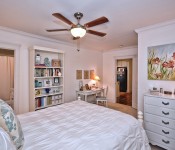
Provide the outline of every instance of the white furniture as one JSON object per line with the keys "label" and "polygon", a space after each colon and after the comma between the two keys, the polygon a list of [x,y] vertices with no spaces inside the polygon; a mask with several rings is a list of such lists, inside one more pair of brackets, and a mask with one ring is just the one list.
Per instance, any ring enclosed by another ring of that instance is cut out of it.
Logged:
{"label": "white furniture", "polygon": [[87,97],[90,96],[94,95],[96,98],[96,95],[100,93],[101,95],[101,92],[104,96],[104,89],[102,88],[96,88],[98,89],[88,90],[80,91],[76,91],[77,99],[79,95],[80,97],[81,95],[84,96],[84,99],[87,103]]}
{"label": "white furniture", "polygon": [[23,149],[26,150],[89,150],[150,150],[150,148],[147,137],[144,130],[138,121],[133,117],[124,113],[89,103],[79,100],[77,100],[72,102],[47,108],[45,109],[18,115],[22,128],[24,135],[25,140]]}
{"label": "white furniture", "polygon": [[[64,103],[64,52],[56,49],[34,46],[34,47],[30,49],[30,71],[29,69],[30,75],[30,111],[34,111],[37,110],[51,106],[60,104]],[[36,56],[41,58],[41,61],[37,62],[36,61]],[[56,62],[58,63],[53,63]]]}
{"label": "white furniture", "polygon": [[175,96],[173,95],[161,95],[157,94],[153,95],[149,94],[145,94],[144,97],[144,126],[146,130],[146,132],[150,142],[151,143],[154,145],[157,145],[166,149],[170,150],[174,150],[175,148]]}
{"label": "white furniture", "polygon": [[104,105],[104,106],[108,107],[107,102],[107,96],[108,90],[108,86],[104,86],[103,89],[104,89],[104,93],[103,96],[96,96],[96,100],[97,106],[99,103],[103,103]]}

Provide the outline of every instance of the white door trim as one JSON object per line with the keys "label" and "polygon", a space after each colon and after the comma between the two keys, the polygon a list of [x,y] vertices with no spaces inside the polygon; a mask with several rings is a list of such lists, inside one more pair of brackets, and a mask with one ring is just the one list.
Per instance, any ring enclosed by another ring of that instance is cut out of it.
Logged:
{"label": "white door trim", "polygon": [[[132,59],[132,107],[136,109],[137,109],[137,100],[138,102],[137,97],[137,79],[138,81],[137,74],[137,70],[138,66],[137,61],[137,55],[124,55],[122,56],[118,56],[114,57],[115,65],[115,72],[114,70],[115,74],[115,82],[117,81],[116,76],[116,64],[117,60],[128,59]],[[117,93],[115,89],[115,98],[117,97]],[[133,73],[136,72],[136,74]],[[115,87],[116,89],[116,86]]]}
{"label": "white door trim", "polygon": [[0,48],[5,49],[14,50],[14,110],[17,115],[19,111],[19,104],[18,106],[19,102],[18,104],[19,98],[19,92],[20,86],[19,88],[20,82],[19,74],[20,72],[20,55],[19,51],[20,49],[20,45],[8,43],[6,42],[0,41]]}

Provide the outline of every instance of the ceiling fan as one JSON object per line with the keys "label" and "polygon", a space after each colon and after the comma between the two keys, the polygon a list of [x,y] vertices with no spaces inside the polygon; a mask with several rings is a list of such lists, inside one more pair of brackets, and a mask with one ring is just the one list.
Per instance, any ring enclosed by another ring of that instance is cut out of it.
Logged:
{"label": "ceiling fan", "polygon": [[52,15],[57,18],[61,20],[67,24],[71,26],[71,28],[67,29],[51,29],[45,30],[49,32],[66,31],[71,31],[72,36],[73,34],[73,39],[78,39],[82,37],[87,33],[103,37],[104,36],[107,34],[105,33],[92,30],[89,30],[88,28],[101,24],[108,22],[109,20],[105,17],[104,16],[89,22],[84,24],[85,25],[81,25],[80,23],[80,19],[83,17],[83,13],[79,12],[76,12],[74,15],[74,16],[77,20],[77,24],[75,24],[73,23],[61,14],[59,13],[53,13]]}

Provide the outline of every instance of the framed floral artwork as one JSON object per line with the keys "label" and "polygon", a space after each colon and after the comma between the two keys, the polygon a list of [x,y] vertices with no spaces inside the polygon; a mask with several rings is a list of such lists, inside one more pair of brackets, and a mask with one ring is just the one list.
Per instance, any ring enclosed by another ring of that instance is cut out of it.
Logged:
{"label": "framed floral artwork", "polygon": [[148,79],[151,80],[175,80],[175,43],[173,44],[169,44],[156,46],[148,47],[148,61],[147,59],[148,67]]}

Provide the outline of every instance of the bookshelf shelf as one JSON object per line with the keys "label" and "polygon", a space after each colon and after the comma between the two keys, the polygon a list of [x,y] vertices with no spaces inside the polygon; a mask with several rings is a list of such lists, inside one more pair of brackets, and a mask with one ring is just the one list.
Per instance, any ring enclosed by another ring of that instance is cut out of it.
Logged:
{"label": "bookshelf shelf", "polygon": [[57,92],[59,93],[55,93],[43,94],[35,96],[35,98],[45,97],[57,95],[64,94],[61,92]]}
{"label": "bookshelf shelf", "polygon": [[29,109],[30,111],[34,111],[45,108],[57,105],[64,103],[64,52],[60,50],[47,48],[43,47],[35,46],[31,48],[29,52],[30,56],[29,61],[30,59],[30,104]]}
{"label": "bookshelf shelf", "polygon": [[33,66],[37,69],[55,69],[64,68],[62,67],[52,67],[40,66]]}
{"label": "bookshelf shelf", "polygon": [[42,89],[51,88],[62,87],[64,85],[59,85],[57,86],[53,86],[41,87],[37,87],[34,89]]}
{"label": "bookshelf shelf", "polygon": [[59,78],[63,78],[63,76],[45,76],[41,77],[33,77],[36,79],[41,79],[50,78],[54,78],[58,77]]}

